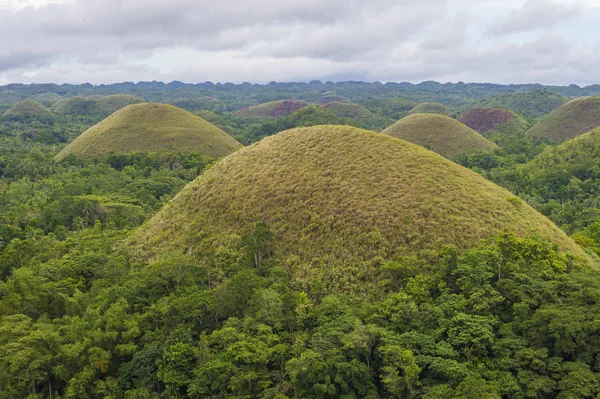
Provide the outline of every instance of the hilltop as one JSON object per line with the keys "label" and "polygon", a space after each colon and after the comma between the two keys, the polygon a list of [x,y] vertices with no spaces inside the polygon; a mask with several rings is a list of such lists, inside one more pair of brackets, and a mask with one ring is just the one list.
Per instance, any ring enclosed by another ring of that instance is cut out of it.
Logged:
{"label": "hilltop", "polygon": [[388,135],[408,141],[429,148],[434,151],[449,158],[453,159],[463,155],[474,153],[491,151],[498,147],[475,131],[454,119],[443,115],[431,114],[413,114],[402,119],[386,129],[382,131],[382,134]]}
{"label": "hilltop", "polygon": [[487,133],[495,131],[509,133],[524,133],[529,127],[527,122],[524,118],[509,110],[494,108],[475,108],[466,112],[459,117],[458,121],[464,124],[474,130],[480,133]]}
{"label": "hilltop", "polygon": [[545,138],[553,142],[561,142],[565,140],[582,134],[600,126],[600,97],[597,96],[593,97],[584,97],[575,99],[569,102],[545,116],[540,122],[527,131],[527,136],[532,137]]}
{"label": "hilltop", "polygon": [[57,101],[52,105],[50,109],[55,113],[63,115],[79,116],[92,115],[97,114],[99,110],[97,103],[95,100],[79,96],[63,99]]}
{"label": "hilltop", "polygon": [[410,114],[438,114],[447,116],[451,116],[453,114],[453,110],[446,106],[442,104],[434,102],[427,102],[418,104],[407,113]]}
{"label": "hilltop", "polygon": [[300,100],[295,100],[289,99],[285,100],[275,101],[255,106],[248,107],[241,110],[236,113],[237,116],[244,117],[260,118],[277,117],[286,115],[308,106],[308,103]]}
{"label": "hilltop", "polygon": [[[133,258],[158,259],[163,253],[175,251],[208,256],[215,251],[235,256],[235,242],[257,222],[267,223],[274,235],[273,255],[286,265],[295,280],[306,283],[315,275],[322,275],[328,285],[341,289],[370,281],[380,262],[402,256],[427,257],[428,252],[447,244],[465,249],[507,228],[522,234],[538,234],[585,258],[579,247],[547,219],[510,193],[473,172],[411,143],[354,127],[326,125],[294,129],[266,138],[223,159],[186,187],[162,210],[138,231],[130,244]],[[368,283],[360,289],[368,289]]]}
{"label": "hilltop", "polygon": [[20,102],[19,102],[9,109],[3,114],[3,117],[9,119],[37,119],[43,121],[47,120],[51,120],[53,116],[52,112],[41,104],[37,102],[30,100],[25,100]]}
{"label": "hilltop", "polygon": [[59,160],[71,154],[86,155],[98,155],[112,152],[127,153],[142,151],[191,152],[196,151],[203,155],[217,158],[228,154],[240,148],[241,144],[220,129],[201,118],[186,111],[170,105],[155,103],[142,103],[127,106],[114,113],[99,123],[93,126],[78,137],[55,157]]}

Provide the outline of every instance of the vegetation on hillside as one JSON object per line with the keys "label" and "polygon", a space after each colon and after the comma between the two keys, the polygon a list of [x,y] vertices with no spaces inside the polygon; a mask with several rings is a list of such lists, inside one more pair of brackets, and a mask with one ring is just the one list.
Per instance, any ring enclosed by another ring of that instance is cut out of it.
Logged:
{"label": "vegetation on hillside", "polygon": [[[600,131],[589,132],[557,147],[503,123],[484,135],[500,147],[492,152],[463,155],[455,160],[520,196],[513,195],[465,169],[417,146],[378,134],[343,126],[305,128],[268,138],[216,163],[199,153],[143,152],[52,159],[64,145],[99,120],[100,113],[92,108],[91,113],[56,115],[50,121],[0,118],[0,399],[27,398],[151,399],[234,398],[381,398],[450,399],[483,398],[521,399],[525,398],[582,399],[600,397],[599,341],[600,278],[594,253],[600,253],[599,183]],[[95,102],[110,95],[122,93],[165,103],[179,103],[248,144],[291,127],[328,123],[361,125],[366,119],[339,117],[321,106],[310,106],[285,116],[268,119],[236,117],[235,110],[284,98],[297,98],[312,103],[334,92],[382,117],[398,119],[415,106],[409,102],[437,101],[465,111],[482,98],[542,88],[538,85],[367,83],[198,84],[142,82],[111,85],[0,85],[0,112],[4,113],[22,99],[34,99],[48,106],[62,98],[79,96]],[[549,87],[550,92],[516,94],[514,105],[534,111],[557,93],[570,97],[599,94],[600,87]],[[525,203],[531,204],[572,236],[572,240]],[[158,244],[142,252],[131,240]],[[180,195],[179,190],[199,175]]]}
{"label": "vegetation on hillside", "polygon": [[454,159],[465,155],[484,152],[490,152],[497,148],[497,145],[491,142],[473,130],[456,120],[446,116],[434,114],[413,114],[404,118],[382,131],[383,134],[398,138],[423,146],[449,158]]}
{"label": "vegetation on hillside", "polygon": [[499,95],[486,98],[474,104],[476,108],[496,108],[507,109],[523,115],[529,118],[538,118],[547,114],[565,104],[569,99],[565,97],[548,90],[539,90],[534,92],[512,93]]}
{"label": "vegetation on hillside", "polygon": [[309,104],[300,100],[291,100],[283,100],[271,102],[255,106],[245,108],[237,112],[236,115],[240,117],[259,118],[277,117],[287,115],[307,106]]}
{"label": "vegetation on hillside", "polygon": [[475,108],[466,112],[459,117],[458,121],[478,132],[484,134],[492,134],[496,132],[509,134],[522,133],[528,130],[529,126],[528,122],[522,117],[511,111],[495,108]]}
{"label": "vegetation on hillside", "polygon": [[438,114],[448,116],[454,116],[454,111],[448,107],[442,104],[434,102],[426,102],[424,103],[418,104],[408,112],[409,115],[414,114]]}
{"label": "vegetation on hillside", "polygon": [[215,158],[221,157],[241,148],[240,144],[230,136],[215,126],[199,117],[179,108],[170,105],[153,103],[143,103],[130,105],[117,111],[101,122],[92,127],[79,136],[56,156],[57,161],[73,154],[84,156],[108,154],[112,152],[119,153],[127,153],[143,151],[184,152],[198,152],[203,155]]}
{"label": "vegetation on hillside", "polygon": [[527,133],[528,136],[545,138],[553,142],[561,142],[589,131],[600,126],[600,97],[586,97],[576,99],[569,102],[545,116],[542,120],[531,128]]}
{"label": "vegetation on hillside", "polygon": [[308,289],[320,278],[326,287],[366,294],[373,287],[371,277],[381,261],[399,256],[427,256],[427,252],[448,244],[465,249],[507,227],[523,235],[535,232],[582,256],[582,251],[548,220],[511,194],[474,173],[416,145],[368,131],[344,126],[318,126],[290,130],[265,139],[224,159],[179,193],[173,201],[139,230],[132,244],[132,252],[140,259],[159,259],[162,254],[185,253],[199,259],[212,259],[216,252],[236,257],[235,248],[237,238],[255,223],[265,221],[274,233],[273,255],[289,266],[292,279]]}
{"label": "vegetation on hillside", "polygon": [[16,104],[4,113],[1,118],[16,121],[27,121],[32,119],[44,122],[52,121],[53,117],[52,112],[41,104],[31,100],[25,100]]}

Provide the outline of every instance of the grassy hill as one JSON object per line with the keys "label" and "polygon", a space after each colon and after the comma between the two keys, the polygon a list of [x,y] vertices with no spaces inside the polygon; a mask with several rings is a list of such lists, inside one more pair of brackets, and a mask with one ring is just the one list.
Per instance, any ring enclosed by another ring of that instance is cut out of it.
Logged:
{"label": "grassy hill", "polygon": [[549,113],[567,102],[568,98],[554,93],[547,90],[540,90],[532,92],[504,94],[487,98],[477,102],[475,105],[476,108],[497,108],[508,109],[525,116],[529,118],[538,118]]}
{"label": "grassy hill", "polygon": [[378,115],[395,120],[401,119],[407,115],[409,111],[413,109],[417,104],[410,100],[402,98],[383,98],[379,99],[370,99],[362,103],[363,106],[372,112]]}
{"label": "grassy hill", "polygon": [[451,116],[453,114],[453,110],[446,106],[442,104],[434,102],[428,102],[424,103],[418,104],[407,113],[410,114],[438,114],[447,116]]}
{"label": "grassy hill", "polygon": [[28,119],[37,119],[43,121],[51,120],[53,116],[52,112],[41,104],[37,102],[30,100],[25,100],[16,104],[5,112],[3,115],[4,118],[11,119],[25,120]]}
{"label": "grassy hill", "polygon": [[376,115],[362,106],[357,104],[334,102],[324,105],[324,107],[340,118],[345,118],[350,120],[352,124],[364,128],[378,131],[392,124],[393,120]]}
{"label": "grassy hill", "polygon": [[501,132],[510,133],[524,133],[530,126],[524,118],[511,111],[497,108],[474,108],[461,115],[457,120],[479,133]]}
{"label": "grassy hill", "polygon": [[216,158],[226,155],[242,147],[237,141],[217,127],[197,116],[171,105],[154,103],[142,103],[127,106],[114,113],[99,123],[93,126],[78,137],[55,157],[59,160],[71,154],[86,155],[98,155],[112,152],[127,153],[142,151],[191,152],[196,151],[204,155]]}
{"label": "grassy hill", "polygon": [[47,93],[43,93],[33,96],[32,99],[33,100],[47,107],[49,107],[58,101],[64,98],[58,94],[49,92]]}
{"label": "grassy hill", "polygon": [[382,131],[382,133],[414,143],[428,148],[440,154],[452,159],[468,154],[491,151],[498,147],[497,145],[491,142],[470,128],[461,123],[456,120],[446,116],[434,114],[414,114],[406,117],[397,122],[393,125]]}
{"label": "grassy hill", "polygon": [[102,97],[96,100],[96,104],[100,112],[105,116],[107,116],[120,109],[128,105],[133,104],[140,103],[145,101],[139,97],[131,95],[123,94],[117,94],[113,95]]}
{"label": "grassy hill", "polygon": [[348,98],[338,95],[326,95],[319,98],[320,99],[316,101],[316,104],[321,105],[325,105],[331,103],[338,103],[349,102]]}
{"label": "grassy hill", "polygon": [[559,229],[547,219],[510,193],[473,172],[419,146],[381,134],[351,127],[326,125],[294,129],[266,138],[223,159],[187,186],[161,211],[137,231],[130,244],[131,257],[157,260],[163,254],[181,252],[213,260],[215,250],[224,258],[235,257],[239,239],[257,222],[265,222],[274,233],[273,254],[298,283],[308,283],[316,274],[323,275],[328,286],[340,289],[358,286],[367,291],[380,262],[403,256],[427,257],[430,252],[446,244],[465,249],[507,228],[521,234],[538,234],[585,258],[584,252]]}
{"label": "grassy hill", "polygon": [[248,107],[241,110],[236,113],[237,116],[243,117],[260,118],[277,117],[286,115],[308,106],[308,103],[300,100],[294,100],[291,99],[287,100],[283,100],[275,101],[255,106]]}
{"label": "grassy hill", "polygon": [[582,97],[569,102],[545,116],[541,121],[528,130],[526,134],[531,137],[546,138],[553,142],[561,142],[565,140],[582,134],[600,126],[600,97]]}
{"label": "grassy hill", "polygon": [[54,112],[58,114],[75,116],[94,115],[98,114],[99,110],[98,106],[95,100],[83,97],[77,96],[71,98],[59,100],[52,105],[50,109]]}

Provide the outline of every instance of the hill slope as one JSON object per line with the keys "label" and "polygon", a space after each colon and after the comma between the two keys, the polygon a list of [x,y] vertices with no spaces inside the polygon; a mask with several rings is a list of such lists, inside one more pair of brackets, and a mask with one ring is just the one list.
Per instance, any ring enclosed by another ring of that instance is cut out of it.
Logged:
{"label": "hill slope", "polygon": [[494,131],[513,133],[523,133],[528,129],[528,125],[527,121],[512,111],[495,108],[475,108],[466,112],[459,117],[458,121],[464,124],[474,130],[480,133],[486,133]]}
{"label": "hill slope", "polygon": [[397,122],[393,125],[382,131],[382,133],[388,135],[408,141],[419,145],[428,147],[434,151],[449,158],[455,158],[462,155],[481,152],[493,151],[497,146],[473,130],[454,119],[446,116],[433,114],[414,114],[406,117]]}
{"label": "hill slope", "polygon": [[3,117],[10,119],[29,119],[48,120],[53,118],[51,111],[39,103],[31,100],[25,100],[16,104],[4,113]]}
{"label": "hill slope", "polygon": [[394,121],[374,114],[370,111],[362,106],[357,104],[334,102],[322,106],[327,109],[340,118],[345,118],[349,120],[350,124],[358,126],[367,129],[380,130],[388,126]]}
{"label": "hill slope", "polygon": [[600,97],[582,97],[569,102],[545,116],[540,122],[527,131],[527,135],[531,137],[542,137],[554,142],[560,142],[587,132],[599,126],[600,126]]}
{"label": "hill slope", "polygon": [[258,118],[277,117],[286,115],[308,106],[308,103],[300,100],[293,100],[285,100],[275,101],[255,106],[248,107],[241,110],[236,113],[237,116]]}
{"label": "hill slope", "polygon": [[59,160],[72,153],[80,155],[97,155],[111,152],[126,153],[141,151],[196,152],[215,158],[227,155],[242,147],[237,141],[215,126],[197,116],[171,105],[154,103],[143,103],[131,105],[121,109],[86,131],[77,138],[55,157]]}
{"label": "hill slope", "polygon": [[95,100],[93,99],[78,96],[70,98],[60,100],[54,103],[51,107],[52,111],[58,114],[75,116],[94,115],[99,112],[98,106]]}
{"label": "hill slope", "polygon": [[449,116],[454,112],[448,107],[442,104],[434,102],[428,102],[422,103],[417,105],[408,112],[408,114],[415,114],[419,113],[424,114],[424,113],[437,114]]}
{"label": "hill slope", "polygon": [[428,251],[447,244],[467,248],[505,228],[513,229],[520,234],[536,233],[583,257],[583,251],[550,221],[508,192],[473,172],[457,165],[430,151],[404,141],[353,127],[324,125],[290,130],[264,139],[225,158],[183,189],[170,203],[138,231],[130,244],[132,257],[155,259],[172,250],[211,257],[218,247],[221,254],[234,254],[239,238],[256,222],[266,222],[274,234],[273,253],[299,282],[306,282],[314,276],[313,269],[319,269],[330,286],[341,288],[369,282],[380,262],[403,255],[427,256]]}

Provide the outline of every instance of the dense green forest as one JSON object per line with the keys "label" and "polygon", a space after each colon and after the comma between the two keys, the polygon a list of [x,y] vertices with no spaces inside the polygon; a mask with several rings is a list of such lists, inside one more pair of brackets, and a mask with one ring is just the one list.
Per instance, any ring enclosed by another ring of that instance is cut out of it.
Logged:
{"label": "dense green forest", "polygon": [[[87,98],[94,95],[128,94],[136,98],[115,97],[122,106],[143,100],[170,103],[194,112],[246,145],[295,127],[321,125],[348,125],[380,131],[406,115],[420,102],[439,102],[461,113],[476,106],[511,109],[530,125],[573,97],[600,94],[600,87],[418,83],[272,83],[267,85],[199,84],[145,82],[108,85],[9,85],[0,87],[0,112],[5,113],[21,100],[33,99],[51,111],[22,107],[28,112],[8,112],[0,118],[0,398],[110,398],[114,399],[177,398],[440,398],[536,398],[577,399],[600,397],[600,273],[596,270],[600,244],[600,142],[598,130],[558,145],[522,132],[499,128],[482,135],[499,146],[494,151],[461,156],[455,161],[519,196],[502,198],[517,209],[527,203],[546,216],[584,248],[592,261],[577,257],[537,234],[521,235],[507,228],[467,249],[445,244],[423,256],[410,255],[376,259],[376,270],[369,278],[369,290],[333,289],[316,270],[307,284],[299,284],[293,262],[276,256],[277,231],[264,220],[252,220],[239,235],[232,234],[210,243],[215,249],[208,256],[191,251],[172,251],[157,259],[143,260],[130,254],[130,243],[137,230],[195,178],[216,168],[217,160],[197,152],[135,152],[88,156],[70,155],[59,161],[53,158],[69,143],[103,118],[115,103]],[[289,98],[307,101],[312,105],[280,117],[253,119],[236,116],[234,111],[253,105]],[[344,117],[316,104],[324,96],[341,96],[373,113],[377,118]],[[353,156],[374,165],[378,159],[357,148]],[[72,111],[58,113],[52,104],[78,96],[84,99],[57,104]],[[220,211],[234,213],[240,209],[234,202]],[[329,223],[325,234],[336,235],[335,222]],[[360,276],[359,265],[348,264],[345,268]],[[315,214],[309,223],[321,229],[323,225]],[[308,253],[314,247],[298,238]],[[376,233],[367,237],[378,246]],[[407,174],[417,166],[407,163]]]}

